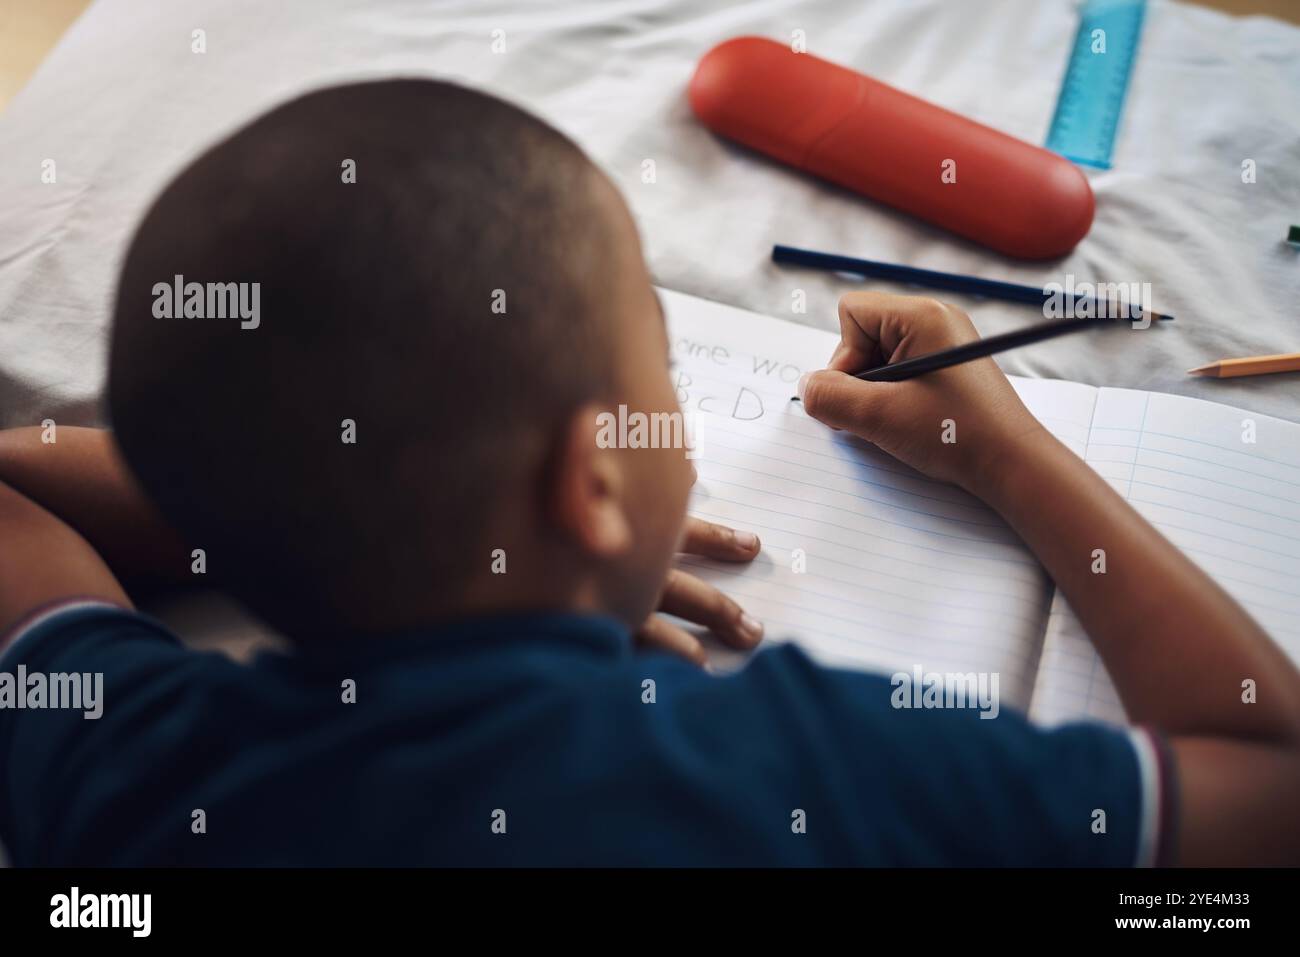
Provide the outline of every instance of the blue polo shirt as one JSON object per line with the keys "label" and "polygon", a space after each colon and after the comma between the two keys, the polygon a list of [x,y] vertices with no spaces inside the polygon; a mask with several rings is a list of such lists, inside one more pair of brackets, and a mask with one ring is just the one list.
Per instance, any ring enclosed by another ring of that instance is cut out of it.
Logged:
{"label": "blue polo shirt", "polygon": [[295,656],[263,655],[250,665],[184,648],[161,624],[139,614],[92,602],[51,609],[23,628],[0,657],[0,674],[103,673],[99,718],[71,709],[0,707],[0,837],[13,865],[188,864],[237,865],[1130,865],[1152,861],[1159,829],[1161,745],[1154,736],[1091,724],[1040,730],[1006,707],[991,721],[974,710],[894,708],[888,678],[819,667],[792,644],[761,651],[736,675],[718,678],[675,658],[634,653],[627,630],[610,619],[563,614],[472,620]]}

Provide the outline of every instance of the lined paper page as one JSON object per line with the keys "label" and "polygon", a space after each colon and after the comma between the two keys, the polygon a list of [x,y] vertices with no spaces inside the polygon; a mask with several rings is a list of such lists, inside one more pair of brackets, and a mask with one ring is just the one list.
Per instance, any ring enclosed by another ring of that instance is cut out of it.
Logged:
{"label": "lined paper page", "polygon": [[[1155,393],[1101,388],[1087,445],[1086,459],[1147,519],[1232,594],[1293,659],[1300,661],[1300,467],[1300,425],[1201,400]],[[1049,723],[1084,717],[1124,722],[1124,710],[1108,675],[1067,603],[1058,596],[1053,603],[1032,708],[1034,718]]]}
{"label": "lined paper page", "polygon": [[[802,372],[824,367],[838,336],[663,290],[682,408],[695,417],[700,453],[691,513],[760,534],[763,554],[749,567],[687,558],[692,571],[728,592],[765,624],[769,641],[797,640],[810,654],[826,663],[882,671],[997,672],[1005,703],[1027,708],[1044,632],[1051,587],[1044,571],[1011,530],[986,506],[954,487],[924,477],[852,436],[834,432],[809,418],[791,398]],[[1069,383],[1017,380],[1029,403],[1057,434],[1083,454],[1097,390]],[[735,655],[716,648],[713,660],[723,666],[740,663]]]}

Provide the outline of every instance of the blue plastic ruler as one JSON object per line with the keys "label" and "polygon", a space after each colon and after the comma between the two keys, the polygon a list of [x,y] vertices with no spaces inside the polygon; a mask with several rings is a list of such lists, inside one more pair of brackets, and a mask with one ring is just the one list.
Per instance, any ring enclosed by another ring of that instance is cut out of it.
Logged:
{"label": "blue plastic ruler", "polygon": [[1146,0],[1086,0],[1082,5],[1080,24],[1063,82],[1046,145],[1050,149],[1077,163],[1105,169],[1110,168],[1112,152],[1144,20]]}

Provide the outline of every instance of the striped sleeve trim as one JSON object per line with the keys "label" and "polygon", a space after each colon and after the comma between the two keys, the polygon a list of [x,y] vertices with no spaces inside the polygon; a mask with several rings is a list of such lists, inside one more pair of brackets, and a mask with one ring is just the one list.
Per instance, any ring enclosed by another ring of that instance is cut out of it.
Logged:
{"label": "striped sleeve trim", "polygon": [[1131,729],[1130,734],[1138,764],[1141,790],[1141,817],[1135,867],[1169,866],[1172,862],[1176,824],[1176,778],[1174,772],[1173,756],[1163,736],[1147,728],[1139,727]]}
{"label": "striped sleeve trim", "polygon": [[33,634],[42,626],[59,616],[89,609],[105,609],[122,610],[119,606],[100,599],[74,597],[55,601],[35,609],[0,636],[0,666],[7,659],[17,654],[19,648],[29,636]]}

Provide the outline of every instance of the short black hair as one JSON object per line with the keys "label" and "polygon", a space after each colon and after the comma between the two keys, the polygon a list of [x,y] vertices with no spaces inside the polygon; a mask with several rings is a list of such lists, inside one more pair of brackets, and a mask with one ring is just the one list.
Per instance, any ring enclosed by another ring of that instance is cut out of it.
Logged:
{"label": "short black hair", "polygon": [[[490,558],[481,531],[494,501],[517,469],[533,467],[574,408],[612,393],[613,319],[608,313],[614,244],[621,239],[601,175],[576,145],[546,123],[492,96],[439,81],[406,79],[353,84],[312,92],[273,110],[207,151],[174,179],[148,211],[130,245],[116,294],[108,385],[109,415],[125,458],[147,492],[192,546],[205,548],[209,572],[255,610],[286,631],[365,629],[375,607],[397,608],[417,590],[450,592]],[[258,326],[235,318],[160,318],[158,302],[179,275],[185,283],[260,283]],[[344,443],[345,419],[355,423],[355,444]]]}

